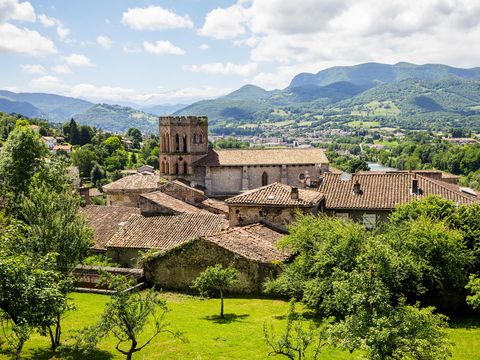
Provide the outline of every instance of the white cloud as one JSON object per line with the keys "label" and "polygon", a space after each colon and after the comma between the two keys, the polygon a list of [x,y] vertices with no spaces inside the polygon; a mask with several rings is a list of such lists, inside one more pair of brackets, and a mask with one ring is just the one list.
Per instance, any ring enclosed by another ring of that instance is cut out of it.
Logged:
{"label": "white cloud", "polygon": [[217,8],[207,13],[204,25],[197,31],[200,35],[212,37],[218,39],[231,39],[243,34],[246,32],[246,21],[248,18],[248,13],[241,3],[244,1],[239,1],[238,3],[227,8]]}
{"label": "white cloud", "polygon": [[48,16],[44,14],[40,14],[38,17],[41,24],[45,27],[56,27],[56,32],[59,37],[62,41],[66,41],[67,40],[69,35],[70,35],[70,29],[69,29],[65,26],[63,22],[58,19],[52,17],[48,17]]}
{"label": "white cloud", "polygon": [[144,8],[129,8],[122,16],[122,23],[136,30],[156,30],[180,28],[193,28],[193,23],[188,15],[182,16],[178,15],[171,11],[158,6],[151,6]]}
{"label": "white cloud", "polygon": [[199,47],[199,49],[204,50],[206,50],[210,48],[208,44],[201,44]]}
{"label": "white cloud", "polygon": [[184,69],[189,71],[196,72],[201,72],[213,74],[234,75],[247,76],[251,75],[256,71],[257,67],[256,63],[239,64],[229,63],[219,63],[211,63],[196,65],[185,66]]}
{"label": "white cloud", "polygon": [[52,76],[43,76],[38,78],[37,78],[30,81],[29,86],[35,90],[51,92],[61,93],[66,90],[66,86],[56,77]]}
{"label": "white cloud", "polygon": [[21,67],[22,72],[33,74],[43,74],[45,73],[45,69],[42,65],[38,64],[23,64],[19,66]]}
{"label": "white cloud", "polygon": [[142,51],[142,49],[134,44],[127,42],[129,43],[124,44],[122,48],[125,53],[138,53]]}
{"label": "white cloud", "polygon": [[221,88],[209,86],[205,86],[203,87],[190,87],[178,89],[165,90],[157,93],[137,94],[129,97],[129,100],[132,101],[148,105],[161,104],[184,103],[189,103],[203,99],[209,99],[218,97],[227,94],[233,90],[229,88]]}
{"label": "white cloud", "polygon": [[68,94],[73,97],[81,97],[93,100],[118,101],[124,100],[129,98],[133,93],[134,95],[134,90],[115,86],[97,86],[90,84],[85,84],[83,83],[72,86]]}
{"label": "white cloud", "polygon": [[144,51],[155,54],[159,54],[184,55],[185,51],[182,49],[174,45],[169,41],[161,40],[163,41],[157,41],[154,43],[149,42],[144,40],[143,45]]}
{"label": "white cloud", "polygon": [[475,0],[425,0],[414,2],[399,0],[386,1],[382,0],[299,0],[295,1],[273,0],[238,0],[234,5],[213,10],[206,15],[200,34],[219,39],[232,39],[234,45],[245,45],[251,47],[250,58],[252,62],[270,64],[270,70],[256,75],[252,80],[258,84],[268,84],[272,86],[287,86],[293,74],[306,71],[317,71],[333,65],[348,65],[370,61],[393,63],[404,61],[419,63],[442,63],[465,67],[477,66],[480,62],[480,26],[478,20],[480,16],[480,2]]}
{"label": "white cloud", "polygon": [[73,53],[72,55],[62,57],[62,58],[66,63],[67,64],[71,66],[86,67],[90,67],[94,66],[91,62],[91,61],[87,56],[80,54]]}
{"label": "white cloud", "polygon": [[29,2],[23,2],[19,3],[18,0],[0,0],[0,24],[1,24],[9,20],[26,21],[35,22],[36,18],[35,12],[32,6]]}
{"label": "white cloud", "polygon": [[104,35],[100,35],[96,38],[96,42],[101,46],[106,49],[110,49],[112,46],[112,41],[108,36]]}
{"label": "white cloud", "polygon": [[35,56],[47,55],[56,53],[57,51],[53,42],[49,39],[44,37],[35,31],[24,28],[19,28],[9,23],[0,24],[0,53],[17,53]]}
{"label": "white cloud", "polygon": [[69,66],[68,66],[64,64],[60,64],[60,65],[53,66],[52,69],[55,72],[59,74],[69,74],[72,72]]}

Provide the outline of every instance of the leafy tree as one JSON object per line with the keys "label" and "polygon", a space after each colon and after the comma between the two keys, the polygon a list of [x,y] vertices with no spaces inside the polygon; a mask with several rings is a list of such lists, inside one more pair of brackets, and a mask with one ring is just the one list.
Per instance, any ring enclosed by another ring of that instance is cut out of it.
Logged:
{"label": "leafy tree", "polygon": [[98,154],[95,149],[92,145],[86,145],[76,150],[72,154],[72,158],[73,162],[79,169],[80,175],[83,177],[89,177],[94,166],[100,160]]}
{"label": "leafy tree", "polygon": [[103,144],[108,153],[111,155],[118,150],[123,149],[123,146],[121,141],[119,137],[117,136],[111,136],[104,140]]}
{"label": "leafy tree", "polygon": [[192,287],[202,293],[208,292],[209,290],[218,291],[221,299],[220,317],[224,319],[224,292],[231,288],[238,280],[238,271],[232,267],[224,268],[221,264],[207,267],[192,283]]}
{"label": "leafy tree", "polygon": [[152,166],[155,169],[159,169],[159,163],[160,165],[159,158],[160,157],[154,156],[149,156],[146,161],[148,165]]}
{"label": "leafy tree", "polygon": [[102,168],[97,164],[95,164],[91,171],[90,176],[90,178],[93,184],[97,184],[101,180],[104,178],[105,178],[105,174]]}
{"label": "leafy tree", "polygon": [[359,171],[366,171],[370,170],[370,169],[365,159],[361,158],[352,158],[354,159],[350,160],[348,164],[349,168],[349,172],[353,174]]}
{"label": "leafy tree", "polygon": [[307,350],[313,343],[318,336],[316,347],[313,353],[312,359],[317,359],[320,353],[321,348],[325,345],[325,334],[324,329],[316,329],[313,322],[309,321],[307,327],[305,323],[307,322],[303,317],[299,316],[295,313],[295,303],[292,299],[290,303],[289,310],[286,319],[286,325],[285,330],[280,337],[276,337],[272,322],[269,327],[264,323],[264,339],[271,350],[270,355],[280,355],[293,360],[302,360],[307,359]]}
{"label": "leafy tree", "polygon": [[81,125],[79,129],[79,145],[83,145],[90,144],[92,141],[92,135],[93,131],[91,127],[85,125]]}
{"label": "leafy tree", "polygon": [[134,153],[132,153],[130,157],[130,161],[132,165],[136,165],[138,160],[137,159],[137,155]]}
{"label": "leafy tree", "polygon": [[472,274],[473,275],[470,275],[469,281],[466,287],[466,289],[470,291],[470,295],[468,296],[467,297],[467,302],[472,308],[476,309],[480,308],[480,280],[477,276]]}
{"label": "leafy tree", "polygon": [[[125,355],[127,360],[131,360],[134,353],[138,352],[150,344],[152,340],[162,333],[168,333],[180,338],[180,333],[169,330],[168,325],[165,321],[165,315],[169,310],[165,301],[158,298],[154,288],[144,292],[139,292],[138,289],[131,289],[135,283],[123,276],[116,276],[103,272],[101,281],[109,284],[109,288],[115,291],[111,298],[110,302],[106,304],[105,310],[97,324],[91,327],[86,328],[82,331],[77,344],[80,348],[88,349],[94,347],[103,338],[111,333],[118,341],[115,349]],[[149,333],[149,338],[141,346],[139,343],[139,336],[144,332],[146,323],[153,323],[153,333]],[[122,344],[129,344],[128,349],[121,349]]]}
{"label": "leafy tree", "polygon": [[69,142],[73,145],[78,145],[81,143],[80,140],[80,132],[78,127],[74,119],[72,118],[70,121],[68,128],[69,132],[68,136]]}
{"label": "leafy tree", "polygon": [[7,140],[0,151],[0,195],[7,199],[11,198],[11,203],[15,204],[18,197],[28,189],[32,176],[39,167],[41,158],[47,154],[48,150],[39,137],[27,124],[19,122],[15,128],[10,134]]}
{"label": "leafy tree", "polygon": [[133,143],[133,147],[137,150],[140,146],[140,142],[141,143],[143,139],[142,134],[140,130],[136,128],[129,128],[127,132],[127,136],[130,138]]}

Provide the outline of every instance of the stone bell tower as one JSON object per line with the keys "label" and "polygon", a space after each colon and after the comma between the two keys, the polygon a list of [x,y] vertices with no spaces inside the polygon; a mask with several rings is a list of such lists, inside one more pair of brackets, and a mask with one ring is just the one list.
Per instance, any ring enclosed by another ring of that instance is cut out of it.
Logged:
{"label": "stone bell tower", "polygon": [[208,151],[208,118],[205,116],[161,116],[159,120],[160,148],[160,171],[163,177],[174,178],[182,178],[189,180],[194,176],[192,163],[206,155]]}

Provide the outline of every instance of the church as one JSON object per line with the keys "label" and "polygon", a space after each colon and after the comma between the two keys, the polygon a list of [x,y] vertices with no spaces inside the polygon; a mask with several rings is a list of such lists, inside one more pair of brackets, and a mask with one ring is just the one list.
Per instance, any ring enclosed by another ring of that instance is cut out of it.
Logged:
{"label": "church", "polygon": [[209,148],[208,137],[208,118],[204,116],[164,116],[159,118],[160,152],[160,171],[162,177],[169,180],[178,179],[184,180],[192,186],[203,189],[208,196],[219,196],[224,197],[234,195],[276,182],[296,187],[317,187],[321,178],[322,174],[329,171],[329,163],[323,151],[317,148],[300,149],[296,148],[264,149],[232,149],[224,150]]}

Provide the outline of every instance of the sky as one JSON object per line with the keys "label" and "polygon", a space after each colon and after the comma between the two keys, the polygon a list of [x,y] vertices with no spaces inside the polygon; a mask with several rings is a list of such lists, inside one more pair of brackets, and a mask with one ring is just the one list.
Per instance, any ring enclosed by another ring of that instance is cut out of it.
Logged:
{"label": "sky", "polygon": [[218,97],[247,84],[254,84],[267,89],[284,88],[296,74],[303,72],[317,72],[328,67],[373,61],[392,64],[402,61],[420,64],[440,63],[461,67],[480,67],[480,0],[222,0],[129,1],[125,0],[46,0],[42,1],[0,0],[0,88],[17,92],[45,92],[100,101],[146,105],[189,103],[197,100]]}

